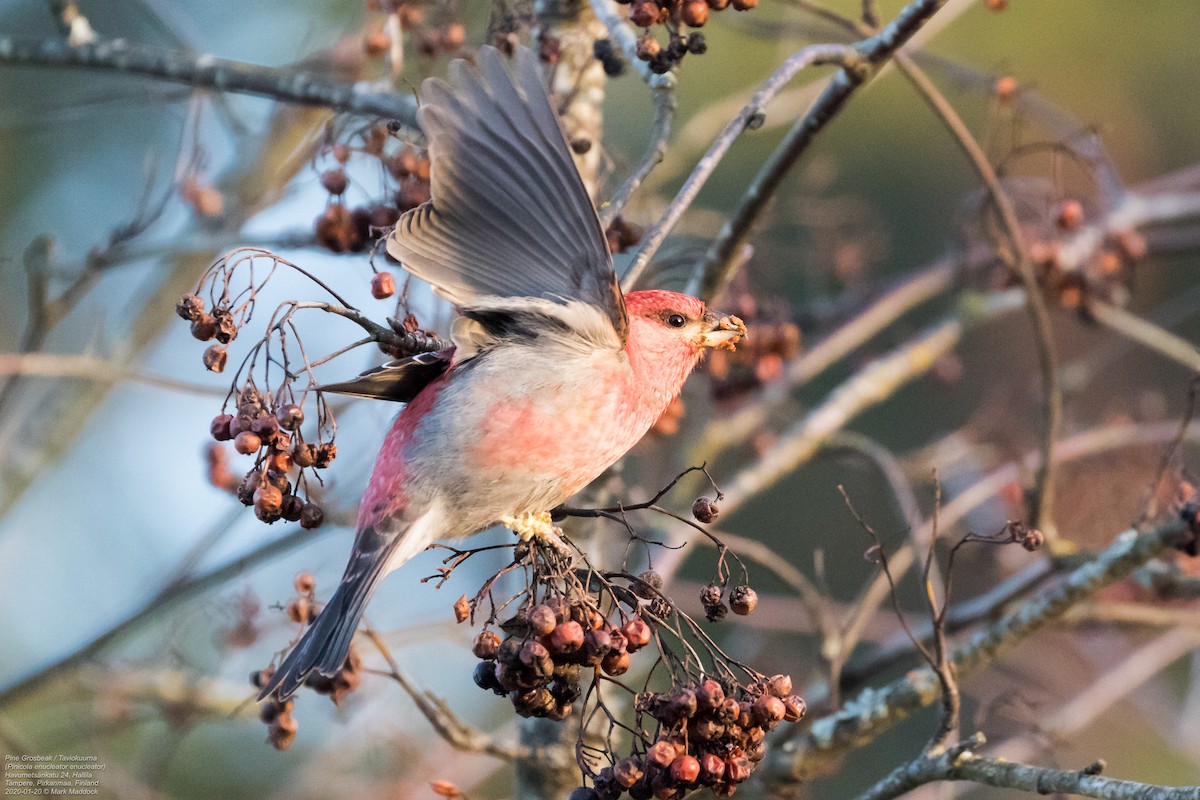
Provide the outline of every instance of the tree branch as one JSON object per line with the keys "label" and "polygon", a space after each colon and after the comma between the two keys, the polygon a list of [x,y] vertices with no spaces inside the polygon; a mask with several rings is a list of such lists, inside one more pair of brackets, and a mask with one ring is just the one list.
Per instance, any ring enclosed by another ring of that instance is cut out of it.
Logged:
{"label": "tree branch", "polygon": [[366,83],[334,83],[314,75],[288,68],[274,68],[126,43],[119,40],[72,46],[64,40],[0,35],[0,65],[79,69],[144,77],[208,90],[255,95],[289,103],[326,108],[333,111],[397,120],[407,127],[416,129],[416,101],[411,95],[378,91]]}
{"label": "tree branch", "polygon": [[1102,777],[1098,774],[1104,765],[1100,761],[1082,770],[1068,771],[981,757],[975,754],[972,748],[983,743],[983,736],[977,735],[972,742],[935,756],[922,756],[900,767],[859,797],[859,800],[888,800],[902,795],[922,785],[939,781],[967,781],[1000,788],[1019,789],[1043,795],[1062,793],[1106,800],[1200,800],[1200,786],[1168,787]]}
{"label": "tree branch", "polygon": [[[1192,533],[1181,518],[1171,518],[1143,535],[1130,529],[1116,537],[1114,543],[1092,560],[1072,571],[1059,585],[1006,614],[954,652],[951,660],[961,677],[987,663],[1047,623],[1062,617],[1072,606],[1093,596],[1098,590],[1121,579],[1168,548],[1188,540]],[[940,686],[932,668],[923,667],[884,687],[867,689],[832,715],[812,721],[807,732],[769,753],[761,770],[769,782],[784,783],[802,781],[824,772],[844,751],[864,745],[914,711],[938,700]]]}

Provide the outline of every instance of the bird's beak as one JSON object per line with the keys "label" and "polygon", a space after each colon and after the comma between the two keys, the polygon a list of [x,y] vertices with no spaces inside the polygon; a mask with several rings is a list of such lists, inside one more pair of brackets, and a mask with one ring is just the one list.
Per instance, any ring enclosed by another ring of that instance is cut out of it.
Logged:
{"label": "bird's beak", "polygon": [[735,349],[736,344],[747,335],[747,330],[743,321],[736,316],[719,314],[715,312],[707,312],[701,322],[701,333],[699,337],[699,344],[704,347]]}

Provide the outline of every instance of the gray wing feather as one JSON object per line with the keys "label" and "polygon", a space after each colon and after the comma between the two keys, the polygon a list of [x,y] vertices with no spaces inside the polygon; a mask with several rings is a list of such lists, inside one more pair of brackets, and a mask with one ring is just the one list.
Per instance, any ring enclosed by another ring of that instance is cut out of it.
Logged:
{"label": "gray wing feather", "polygon": [[532,297],[562,303],[581,301],[600,308],[623,343],[627,328],[625,309],[600,223],[570,155],[556,117],[543,89],[536,59],[526,48],[518,48],[512,74],[494,47],[480,50],[478,71],[460,61],[450,65],[451,85],[435,79],[425,81],[419,120],[430,144],[432,200],[401,217],[387,247],[410,272],[433,285],[440,295],[467,309],[477,300],[495,304],[498,298]]}

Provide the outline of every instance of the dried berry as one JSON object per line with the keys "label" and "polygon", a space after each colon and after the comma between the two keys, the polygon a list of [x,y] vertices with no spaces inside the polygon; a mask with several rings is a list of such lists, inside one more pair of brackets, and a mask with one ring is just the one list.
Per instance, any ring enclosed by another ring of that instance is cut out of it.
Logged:
{"label": "dried berry", "polygon": [[230,426],[234,419],[232,415],[226,414],[222,414],[213,418],[210,424],[210,434],[215,441],[227,441],[233,438]]}
{"label": "dried berry", "polygon": [[465,594],[462,594],[456,601],[453,606],[456,622],[461,623],[467,620],[470,614],[470,605]]}
{"label": "dried berry", "polygon": [[321,183],[323,188],[332,195],[343,195],[349,184],[349,180],[344,170],[340,168],[324,171],[320,177]]}
{"label": "dried berry", "polygon": [[650,33],[646,33],[637,40],[636,49],[637,56],[640,60],[649,61],[656,57],[661,52],[661,46],[658,40]]}
{"label": "dried berry", "polygon": [[584,640],[584,632],[582,626],[573,620],[556,626],[549,636],[547,643],[552,652],[558,655],[569,655],[575,653],[582,647]]}
{"label": "dried berry", "polygon": [[212,315],[206,314],[202,314],[192,321],[191,332],[193,337],[201,341],[207,341],[215,338],[217,330],[217,324],[216,320]]}
{"label": "dried berry", "polygon": [[709,9],[706,0],[684,0],[681,7],[681,18],[684,23],[690,27],[702,27],[708,20]]}
{"label": "dried berry", "polygon": [[700,765],[698,759],[690,755],[680,755],[670,764],[670,773],[673,780],[683,784],[690,784],[695,782],[699,778],[700,772]]}
{"label": "dried berry", "polygon": [[283,496],[279,489],[272,485],[268,484],[261,484],[255,493],[255,503],[256,507],[265,513],[272,513],[280,511],[283,500]]}
{"label": "dried berry", "polygon": [[636,616],[630,618],[622,627],[622,631],[627,643],[626,647],[629,652],[633,652],[649,644],[652,639],[652,632],[649,625],[640,617]]}
{"label": "dried berry", "polygon": [[314,529],[320,526],[324,520],[324,515],[322,509],[314,503],[310,502],[304,504],[300,518],[300,524],[303,529]]}
{"label": "dried berry", "polygon": [[550,634],[555,628],[558,623],[555,611],[545,604],[539,604],[530,608],[526,616],[531,631],[534,635],[543,636]]}
{"label": "dried berry", "polygon": [[719,513],[719,509],[715,501],[705,496],[701,496],[694,501],[692,508],[692,515],[699,521],[706,524],[715,521],[718,517]]}
{"label": "dried berry", "polygon": [[482,630],[475,638],[472,647],[473,654],[478,658],[488,660],[493,660],[497,657],[499,650],[501,641],[499,636],[491,630]]}
{"label": "dried berry", "polygon": [[194,322],[199,319],[203,314],[205,310],[205,301],[197,295],[193,294],[189,294],[184,296],[176,303],[176,314],[185,320]]}
{"label": "dried berry", "polygon": [[718,584],[710,583],[702,588],[700,594],[700,601],[703,607],[708,608],[720,604],[722,601],[723,593],[722,589]]}
{"label": "dried berry", "polygon": [[293,463],[302,468],[307,468],[313,466],[316,461],[318,453],[316,445],[310,443],[306,444],[299,443],[292,449],[292,455]]}
{"label": "dried berry", "polygon": [[250,431],[244,431],[236,435],[234,442],[235,451],[246,456],[257,452],[262,446],[262,441],[259,436]]}
{"label": "dried berry", "polygon": [[614,677],[622,675],[628,671],[630,667],[630,655],[626,652],[612,651],[601,660],[601,667],[604,673]]}
{"label": "dried berry", "polygon": [[327,468],[336,457],[337,449],[335,443],[324,443],[318,446],[313,464],[317,468]]}
{"label": "dried berry", "polygon": [[729,604],[732,611],[736,614],[743,616],[748,615],[754,611],[758,601],[757,594],[753,589],[748,586],[742,585],[734,588],[730,593]]}
{"label": "dried berry", "polygon": [[659,740],[647,750],[646,757],[648,763],[664,768],[669,767],[677,756],[675,748],[671,743],[665,740]]}
{"label": "dried berry", "polygon": [[770,728],[785,718],[786,710],[783,701],[773,695],[763,695],[754,702],[754,716],[759,725]]}
{"label": "dried berry", "polygon": [[280,406],[277,410],[276,415],[279,426],[287,430],[295,431],[303,424],[304,418],[304,412],[300,405],[293,403],[289,403]]}
{"label": "dried berry", "polygon": [[782,699],[790,695],[793,687],[792,681],[789,675],[778,674],[767,680],[766,687],[767,692],[776,697]]}
{"label": "dried berry", "polygon": [[783,700],[785,708],[785,714],[784,719],[789,722],[797,722],[805,716],[806,712],[806,704],[804,700],[798,696],[794,695],[790,695]]}
{"label": "dried berry", "polygon": [[390,273],[384,272],[374,274],[371,283],[371,288],[372,296],[376,299],[382,300],[394,295],[396,289],[394,277]]}

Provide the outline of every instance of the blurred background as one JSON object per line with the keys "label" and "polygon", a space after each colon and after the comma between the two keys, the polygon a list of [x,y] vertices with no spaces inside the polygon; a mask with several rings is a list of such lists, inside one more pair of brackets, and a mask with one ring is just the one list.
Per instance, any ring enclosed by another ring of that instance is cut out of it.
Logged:
{"label": "blurred background", "polygon": [[[312,694],[299,699],[297,742],[285,753],[268,746],[246,675],[266,665],[297,631],[283,612],[297,571],[312,570],[322,597],[335,586],[351,541],[353,509],[394,406],[351,401],[338,405],[338,460],[326,473],[326,525],[302,535],[264,524],[208,478],[208,421],[219,412],[230,381],[203,369],[200,346],[173,308],[217,256],[238,245],[266,246],[315,274],[377,321],[395,312],[395,300],[373,300],[366,253],[333,253],[314,239],[314,222],[331,201],[319,177],[330,166],[329,139],[353,127],[328,112],[95,70],[22,66],[0,56],[0,674],[0,736],[6,752],[96,754],[107,766],[101,793],[116,797],[434,797],[429,780],[450,779],[472,798],[513,796],[512,768],[485,755],[457,753],[442,743],[396,683],[371,675],[339,708]],[[755,254],[722,300],[770,335],[802,342],[765,360],[710,363],[686,390],[678,425],[662,424],[604,483],[605,497],[642,500],[684,468],[714,424],[755,401],[785,365],[903,279],[979,241],[979,179],[942,126],[900,74],[890,70],[855,96],[792,172],[755,231]],[[993,3],[952,1],[921,34],[919,60],[1006,176],[1027,179],[1024,206],[1044,213],[1077,198],[1090,225],[1103,208],[1093,166],[1058,152],[1069,139],[1102,149],[1125,189],[1190,169],[1172,190],[1194,191],[1200,155],[1198,5],[1107,0]],[[1113,776],[1166,784],[1200,782],[1200,669],[1195,628],[1083,620],[1044,631],[965,683],[965,729],[1022,745],[1025,760],[1076,767],[1104,757]],[[894,454],[928,514],[935,466],[948,500],[992,470],[1037,449],[1041,386],[1027,317],[1018,310],[972,325],[934,367],[845,426]],[[1053,310],[1066,402],[1064,438],[1111,426],[1136,426],[1138,444],[1071,461],[1058,480],[1058,529],[1084,551],[1099,550],[1137,518],[1170,435],[1184,411],[1193,372],[1094,323],[1065,300]],[[335,81],[388,80],[386,59],[363,44],[388,18],[369,4],[146,0],[78,3],[97,35],[173,52],[312,71]],[[875,573],[864,537],[835,488],[842,485],[890,548],[903,543],[908,525],[872,464],[836,452],[821,454],[722,518],[721,529],[762,543],[846,604]],[[622,213],[625,221],[649,229],[714,137],[776,66],[805,43],[846,40],[839,28],[785,0],[765,0],[749,13],[718,12],[704,29],[709,52],[687,58],[678,71],[677,113],[668,154]],[[515,739],[511,708],[471,683],[470,626],[455,626],[451,604],[501,563],[481,555],[440,590],[419,581],[440,563],[430,552],[385,583],[368,614],[414,683],[441,696],[464,721]],[[869,363],[955,311],[965,294],[1001,288],[987,261],[959,271],[943,291],[772,407],[761,425],[709,465],[719,485],[769,450],[778,435]],[[672,285],[671,261],[717,230],[788,126],[824,86],[827,70],[803,74],[768,108],[764,126],[739,138],[664,250],[659,282]],[[1191,343],[1200,340],[1197,213],[1147,237],[1150,253],[1129,269],[1114,300]],[[711,627],[726,648],[765,673],[790,672],[802,694],[823,679],[819,640],[783,581],[750,563],[761,606],[756,616]],[[648,89],[632,68],[605,85],[599,183],[606,197],[641,158],[654,118]],[[932,710],[909,719],[799,792],[851,797],[921,748],[935,724]],[[984,547],[957,565],[962,597],[978,594],[1042,556]],[[61,38],[52,3],[18,0],[0,6],[0,36]],[[468,46],[483,42],[489,17],[486,4],[421,3],[427,27],[462,22]],[[973,510],[955,530],[991,532],[1022,513],[1019,479]],[[1062,737],[1039,729],[1102,675],[1113,698]],[[309,352],[328,353],[361,336],[349,322],[315,313],[301,324]],[[420,33],[410,31],[397,90],[410,93],[424,76],[444,74],[449,53],[421,54]],[[673,584],[685,609],[713,570],[712,549],[689,544]],[[347,205],[370,202],[385,179],[369,160],[351,159]],[[265,304],[313,296],[311,282],[282,272],[264,292]],[[324,379],[347,378],[381,358],[366,347],[323,367]],[[886,607],[870,622],[860,656],[894,640],[895,619]],[[411,305],[425,327],[439,328],[447,313],[414,284]],[[911,660],[855,677],[863,685],[891,680],[917,663]],[[1007,103],[996,92],[998,77],[1013,78],[1032,105]],[[1113,589],[1113,601],[1145,600],[1133,582]],[[1128,665],[1137,654],[1162,661],[1144,676]],[[668,495],[669,507],[684,514],[695,495]],[[854,18],[862,4],[840,0],[826,6]],[[621,529],[587,524],[577,530],[616,538]],[[903,4],[880,2],[879,18],[889,20]]]}

